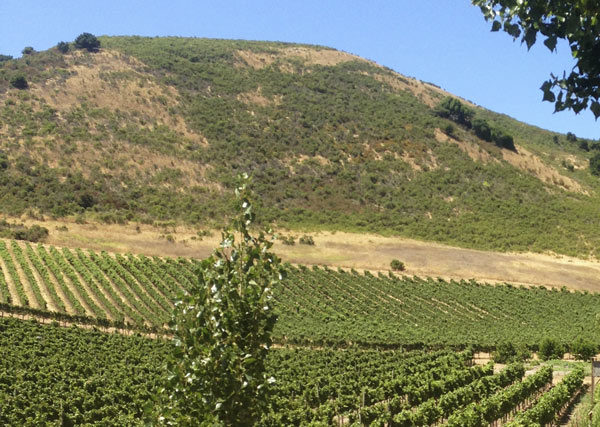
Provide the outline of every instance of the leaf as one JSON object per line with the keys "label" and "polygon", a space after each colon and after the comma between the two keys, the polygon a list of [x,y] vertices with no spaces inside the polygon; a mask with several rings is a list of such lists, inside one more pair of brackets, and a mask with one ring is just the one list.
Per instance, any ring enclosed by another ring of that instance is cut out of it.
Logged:
{"label": "leaf", "polygon": [[600,103],[597,101],[593,101],[590,107],[590,109],[594,115],[596,120],[600,117]]}
{"label": "leaf", "polygon": [[554,51],[556,48],[557,41],[557,37],[556,36],[553,36],[549,37],[543,42],[546,47],[551,51]]}
{"label": "leaf", "polygon": [[492,25],[491,31],[493,32],[497,32],[498,31],[502,28],[502,24],[498,21],[494,21]]}

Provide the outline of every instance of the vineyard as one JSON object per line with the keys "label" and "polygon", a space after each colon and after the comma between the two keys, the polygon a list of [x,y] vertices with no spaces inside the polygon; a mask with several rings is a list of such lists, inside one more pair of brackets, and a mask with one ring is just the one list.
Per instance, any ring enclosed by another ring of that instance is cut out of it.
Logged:
{"label": "vineyard", "polygon": [[[277,380],[273,387],[268,411],[263,417],[259,425],[305,425],[316,422],[332,425],[347,424],[406,426],[446,423],[452,426],[484,426],[498,420],[511,425],[542,425],[555,417],[581,387],[584,371],[577,367],[553,386],[553,372],[550,366],[537,366],[526,373],[522,364],[501,366],[473,365],[471,351],[388,351],[349,349],[342,350],[274,349],[268,358],[268,370]],[[45,326],[34,322],[0,318],[0,424],[33,426],[49,424],[76,425],[100,422],[104,425],[141,425],[145,410],[160,385],[162,362],[169,351],[166,341],[80,329]]]}
{"label": "vineyard", "polygon": [[[271,351],[266,366],[276,381],[272,386],[268,412],[263,415],[260,425],[348,424],[402,426],[443,424],[448,426],[543,425],[555,419],[582,389],[583,369],[578,365],[560,378],[554,378],[552,366],[534,364],[473,364],[473,349],[492,349],[502,341],[534,347],[547,336],[569,346],[578,337],[597,344],[593,324],[600,311],[600,295],[539,287],[532,288],[404,277],[287,265],[287,278],[275,292],[278,321],[273,335],[279,347]],[[0,314],[57,322],[50,326],[14,318],[0,318],[0,425],[86,424],[139,425],[160,384],[163,364],[169,352],[168,340],[108,333],[64,325],[83,325],[164,335],[176,295],[193,288],[198,261],[72,249],[0,239]]]}
{"label": "vineyard", "polygon": [[[326,344],[416,348],[452,346],[491,349],[499,342],[511,342],[534,347],[546,337],[551,337],[568,346],[579,337],[598,344],[594,323],[600,313],[600,295],[563,290],[480,284],[472,281],[449,281],[382,275],[376,277],[369,273],[362,274],[318,268],[288,267],[288,276],[283,286],[275,291],[279,318],[275,330],[275,337],[280,343],[322,345]],[[108,327],[128,328],[141,331],[163,331],[168,320],[177,294],[191,288],[195,278],[196,261],[181,258],[177,259],[115,254],[0,240],[0,309],[4,312],[20,313],[59,321]]]}

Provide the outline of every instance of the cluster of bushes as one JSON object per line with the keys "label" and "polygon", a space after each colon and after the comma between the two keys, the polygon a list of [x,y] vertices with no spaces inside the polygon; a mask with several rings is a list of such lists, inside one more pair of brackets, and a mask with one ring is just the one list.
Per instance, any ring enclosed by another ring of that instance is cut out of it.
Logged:
{"label": "cluster of bushes", "polygon": [[[489,124],[485,119],[479,118],[474,118],[475,112],[457,99],[453,97],[445,97],[436,108],[435,112],[438,116],[449,119],[456,123],[474,131],[477,136],[482,139],[489,142],[494,142],[497,146],[511,150],[515,150],[514,140],[512,136]],[[446,133],[453,128],[446,127]]]}
{"label": "cluster of bushes", "polygon": [[[555,339],[547,337],[537,346],[537,350],[539,358],[544,361],[554,359],[562,359],[566,352],[570,351],[573,356],[578,360],[590,361],[598,351],[598,346],[581,338],[577,340],[569,346],[562,343]],[[507,363],[526,360],[531,357],[531,350],[525,345],[516,346],[509,342],[498,344],[493,355],[494,361],[498,363]]]}
{"label": "cluster of bushes", "polygon": [[33,242],[39,242],[45,240],[49,233],[47,228],[36,225],[28,227],[23,224],[10,223],[3,219],[0,222],[0,237]]}

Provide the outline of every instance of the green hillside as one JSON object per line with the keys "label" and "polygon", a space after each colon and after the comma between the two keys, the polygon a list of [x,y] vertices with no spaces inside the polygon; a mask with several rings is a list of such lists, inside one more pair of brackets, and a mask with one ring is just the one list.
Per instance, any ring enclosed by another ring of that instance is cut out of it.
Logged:
{"label": "green hillside", "polygon": [[[259,217],[274,221],[279,227],[377,232],[490,250],[547,251],[580,256],[600,255],[599,179],[591,174],[587,165],[599,144],[587,140],[587,151],[574,138],[548,132],[472,105],[476,117],[515,140],[515,152],[478,138],[472,130],[436,113],[436,108],[448,94],[433,85],[411,79],[352,55],[323,47],[277,43],[175,38],[102,37],[100,52],[72,51],[62,55],[56,48],[0,63],[0,212],[10,215],[78,216],[108,222],[137,222],[175,221],[201,225],[220,225],[231,210],[231,185],[237,173],[248,170],[253,175],[255,190],[261,197]],[[20,74],[27,79],[28,89],[11,88],[11,79]]]}

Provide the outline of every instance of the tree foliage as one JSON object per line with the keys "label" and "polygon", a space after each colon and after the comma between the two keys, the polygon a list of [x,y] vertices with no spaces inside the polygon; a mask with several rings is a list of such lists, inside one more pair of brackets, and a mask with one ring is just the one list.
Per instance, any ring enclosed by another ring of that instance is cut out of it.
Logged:
{"label": "tree foliage", "polygon": [[600,176],[600,153],[596,153],[590,158],[589,165],[591,174],[592,174],[596,176]]}
{"label": "tree foliage", "polygon": [[465,126],[469,128],[471,127],[471,120],[474,114],[473,110],[466,106],[457,99],[449,96],[442,100],[436,109],[436,114],[442,117],[447,118],[457,123]]}
{"label": "tree foliage", "polygon": [[99,50],[100,46],[100,42],[97,37],[90,33],[84,32],[77,37],[74,42],[75,48],[80,49],[85,49],[91,52],[95,52]]}
{"label": "tree foliage", "polygon": [[174,337],[174,354],[167,364],[168,380],[164,391],[166,402],[161,411],[159,421],[166,424],[189,425],[222,423],[226,425],[253,425],[260,415],[268,387],[275,379],[266,377],[264,362],[271,343],[271,334],[276,318],[273,310],[272,289],[280,282],[282,275],[279,259],[269,251],[273,244],[262,231],[256,236],[250,235],[250,227],[254,219],[248,187],[248,177],[243,176],[236,190],[241,213],[233,220],[233,228],[223,231],[221,245],[209,258],[203,261],[198,271],[198,281],[190,292],[177,302],[171,325]]}
{"label": "tree foliage", "polygon": [[492,32],[502,29],[515,39],[519,38],[530,48],[537,42],[538,34],[544,37],[543,43],[550,51],[555,51],[558,39],[566,40],[577,63],[569,73],[565,71],[562,76],[551,75],[550,79],[542,84],[541,89],[544,93],[543,100],[555,103],[555,112],[571,109],[576,113],[589,107],[597,119],[600,115],[600,5],[597,1],[587,0],[564,1],[560,0],[472,0],[473,4],[480,7],[486,19],[492,22]]}

